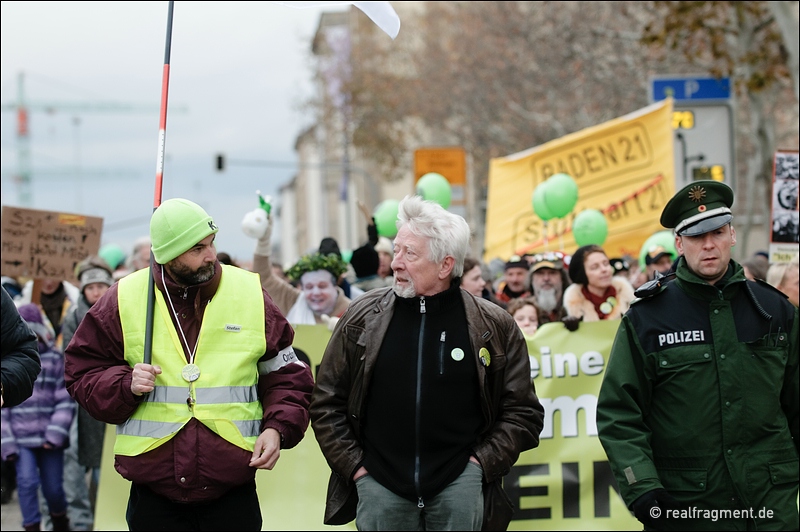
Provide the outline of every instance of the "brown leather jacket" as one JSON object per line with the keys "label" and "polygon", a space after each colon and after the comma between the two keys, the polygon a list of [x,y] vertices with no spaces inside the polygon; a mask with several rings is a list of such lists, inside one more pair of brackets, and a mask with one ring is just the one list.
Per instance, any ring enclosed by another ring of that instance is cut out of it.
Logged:
{"label": "brown leather jacket", "polygon": [[[543,425],[544,411],[536,395],[530,376],[530,364],[526,342],[513,318],[502,308],[462,290],[472,347],[479,374],[480,395],[483,407],[484,425],[471,453],[480,461],[484,474],[485,511],[483,529],[506,529],[513,510],[510,502],[500,487],[500,482],[523,451],[537,447]],[[355,300],[337,325],[328,344],[319,370],[310,408],[313,429],[322,451],[332,469],[329,483],[324,524],[345,524],[355,519],[357,494],[352,478],[364,457],[359,426],[365,409],[364,401],[384,335],[392,318],[395,295],[391,288],[372,290]],[[487,367],[480,362],[480,351],[486,347],[491,357]]]}

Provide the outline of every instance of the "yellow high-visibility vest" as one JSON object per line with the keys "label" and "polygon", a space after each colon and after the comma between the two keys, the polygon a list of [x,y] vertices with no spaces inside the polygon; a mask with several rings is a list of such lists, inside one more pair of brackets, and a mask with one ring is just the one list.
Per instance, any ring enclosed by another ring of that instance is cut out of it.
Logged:
{"label": "yellow high-visibility vest", "polygon": [[[161,366],[162,373],[156,377],[155,387],[126,422],[118,426],[114,454],[133,456],[152,450],[169,440],[193,417],[229,442],[251,452],[260,431],[263,410],[258,397],[259,359],[266,351],[264,304],[259,276],[255,273],[223,264],[223,272],[217,292],[207,306],[202,321],[194,362],[200,369],[200,377],[190,384],[182,376],[182,371],[188,362],[163,294],[156,287],[152,341],[152,364]],[[118,303],[124,342],[124,357],[131,367],[143,360],[149,267],[126,276],[119,281]],[[187,400],[191,397],[193,403],[191,409]]]}

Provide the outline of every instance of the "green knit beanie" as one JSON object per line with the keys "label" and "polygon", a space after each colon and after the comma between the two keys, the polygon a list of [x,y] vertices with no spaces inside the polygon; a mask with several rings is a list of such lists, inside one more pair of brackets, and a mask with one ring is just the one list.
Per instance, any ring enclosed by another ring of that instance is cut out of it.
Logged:
{"label": "green knit beanie", "polygon": [[150,234],[153,254],[156,262],[160,264],[166,264],[188,250],[207,237],[218,232],[218,227],[214,224],[212,219],[202,207],[188,200],[179,198],[174,198],[165,201],[154,211],[150,223]]}

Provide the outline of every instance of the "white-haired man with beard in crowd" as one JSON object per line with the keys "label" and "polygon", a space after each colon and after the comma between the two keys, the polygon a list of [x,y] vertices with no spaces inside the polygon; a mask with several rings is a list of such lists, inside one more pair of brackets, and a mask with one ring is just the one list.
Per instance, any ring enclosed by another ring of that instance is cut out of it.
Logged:
{"label": "white-haired man with beard in crowd", "polygon": [[530,283],[536,304],[539,310],[539,324],[560,321],[567,315],[566,311],[563,307],[563,292],[571,283],[567,271],[564,267],[565,254],[558,252],[547,252],[540,254],[534,255],[531,267]]}

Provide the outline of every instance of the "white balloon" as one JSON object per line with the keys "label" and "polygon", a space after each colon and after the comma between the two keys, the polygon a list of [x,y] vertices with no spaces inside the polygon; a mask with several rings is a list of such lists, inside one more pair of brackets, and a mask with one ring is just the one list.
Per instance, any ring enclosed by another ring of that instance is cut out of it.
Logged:
{"label": "white balloon", "polygon": [[248,236],[255,239],[259,239],[266,235],[269,225],[268,215],[264,209],[259,207],[247,213],[246,213],[241,223],[243,232]]}

